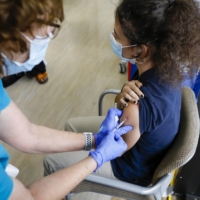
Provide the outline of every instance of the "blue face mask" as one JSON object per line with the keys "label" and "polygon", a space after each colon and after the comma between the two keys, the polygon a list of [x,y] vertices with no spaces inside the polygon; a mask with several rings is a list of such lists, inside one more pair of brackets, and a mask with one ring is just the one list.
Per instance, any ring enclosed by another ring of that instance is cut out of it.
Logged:
{"label": "blue face mask", "polygon": [[115,54],[119,57],[120,57],[121,60],[127,62],[131,62],[129,63],[135,64],[136,60],[135,58],[130,59],[126,58],[123,57],[122,53],[122,49],[124,48],[128,48],[133,46],[137,46],[138,45],[123,46],[119,43],[117,42],[113,34],[113,32],[111,32],[110,35],[110,39],[112,48]]}

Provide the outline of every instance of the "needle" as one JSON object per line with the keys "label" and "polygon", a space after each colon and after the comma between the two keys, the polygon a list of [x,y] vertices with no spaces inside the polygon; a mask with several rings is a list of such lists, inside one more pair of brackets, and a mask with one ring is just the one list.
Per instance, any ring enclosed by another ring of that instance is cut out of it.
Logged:
{"label": "needle", "polygon": [[121,127],[124,123],[126,120],[125,118],[114,130],[115,131]]}

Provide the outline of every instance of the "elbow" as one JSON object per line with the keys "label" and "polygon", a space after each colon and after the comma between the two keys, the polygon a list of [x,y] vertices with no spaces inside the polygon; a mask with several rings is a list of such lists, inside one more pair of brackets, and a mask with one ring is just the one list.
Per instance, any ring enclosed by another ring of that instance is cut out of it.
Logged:
{"label": "elbow", "polygon": [[33,130],[35,125],[34,124],[30,124],[25,131],[23,135],[24,136],[20,138],[15,141],[16,149],[17,149],[24,153],[37,153],[36,150],[37,143],[36,138],[34,135]]}
{"label": "elbow", "polygon": [[30,185],[26,186],[26,187],[31,197],[31,200],[37,200],[38,199],[37,196],[37,192],[35,188]]}
{"label": "elbow", "polygon": [[31,153],[35,153],[34,148],[33,142],[31,141],[26,141],[23,143],[18,144],[20,143],[18,143],[15,147],[15,148],[23,153],[30,154]]}

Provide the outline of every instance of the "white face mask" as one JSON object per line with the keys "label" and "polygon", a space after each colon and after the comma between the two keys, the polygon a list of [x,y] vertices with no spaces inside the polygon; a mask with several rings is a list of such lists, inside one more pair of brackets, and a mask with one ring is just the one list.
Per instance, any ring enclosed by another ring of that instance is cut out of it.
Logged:
{"label": "white face mask", "polygon": [[120,59],[126,62],[131,62],[129,63],[135,64],[136,60],[135,58],[130,59],[126,58],[124,58],[122,54],[122,50],[123,48],[127,48],[135,46],[137,46],[137,44],[128,46],[123,46],[119,43],[117,42],[113,34],[115,32],[111,32],[110,35],[110,39],[112,48],[115,54],[119,57],[120,57]]}
{"label": "white face mask", "polygon": [[43,60],[46,53],[47,48],[49,43],[51,39],[49,37],[45,36],[46,37],[37,36],[32,40],[27,36],[25,34],[21,33],[30,43],[30,47],[29,58],[25,63],[21,63],[23,64],[21,65],[29,70],[32,70],[33,67],[38,64]]}
{"label": "white face mask", "polygon": [[4,56],[6,67],[4,65],[4,74],[9,75],[15,74],[24,71],[24,72],[29,71],[31,71],[35,65],[39,64],[42,60],[43,62],[46,52],[47,48],[51,39],[50,38],[45,36],[45,37],[38,36],[33,39],[33,40],[29,38],[29,37],[22,33],[21,33],[30,43],[29,57],[28,60],[23,63],[16,62],[9,59]]}

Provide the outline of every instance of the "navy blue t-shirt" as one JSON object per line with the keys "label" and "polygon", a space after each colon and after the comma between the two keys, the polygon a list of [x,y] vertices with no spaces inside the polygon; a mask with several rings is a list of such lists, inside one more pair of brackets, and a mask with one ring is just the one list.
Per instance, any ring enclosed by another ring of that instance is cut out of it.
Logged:
{"label": "navy blue t-shirt", "polygon": [[168,84],[161,83],[159,78],[160,77],[156,76],[155,67],[146,71],[140,76],[138,80],[144,84],[141,90],[144,94],[145,98],[139,100],[139,116],[140,130],[141,136],[137,143],[128,151],[122,156],[117,158],[111,162],[112,167],[114,174],[117,178],[127,182],[133,183],[145,186],[149,185],[152,181],[152,177],[155,170],[161,160],[172,143],[178,131],[179,123],[180,119],[181,99],[181,90],[172,86]]}

